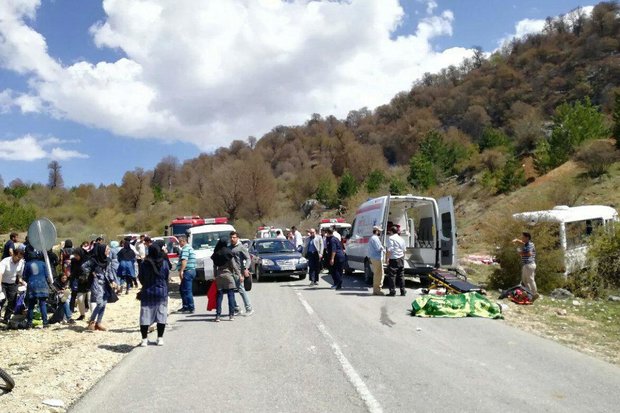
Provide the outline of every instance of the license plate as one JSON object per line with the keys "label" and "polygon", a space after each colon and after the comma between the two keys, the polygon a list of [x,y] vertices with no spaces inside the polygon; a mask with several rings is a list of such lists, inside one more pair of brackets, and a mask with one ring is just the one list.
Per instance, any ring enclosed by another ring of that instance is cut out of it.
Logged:
{"label": "license plate", "polygon": [[297,268],[293,265],[281,265],[280,267],[282,271],[293,271]]}

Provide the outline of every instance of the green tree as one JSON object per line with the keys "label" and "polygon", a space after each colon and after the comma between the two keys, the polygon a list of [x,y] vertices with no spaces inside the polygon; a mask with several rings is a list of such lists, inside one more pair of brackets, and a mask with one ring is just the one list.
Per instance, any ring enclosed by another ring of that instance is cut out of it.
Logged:
{"label": "green tree", "polygon": [[337,191],[339,200],[342,201],[356,194],[358,190],[358,185],[354,177],[349,173],[351,172],[347,171],[342,175]]}
{"label": "green tree", "polygon": [[554,124],[549,142],[549,147],[546,154],[541,153],[541,155],[549,157],[549,167],[554,168],[567,161],[579,145],[588,140],[608,138],[609,130],[605,123],[604,115],[586,98],[583,103],[578,101],[572,105],[565,103],[559,106],[556,110],[554,118]]}
{"label": "green tree", "polygon": [[433,164],[423,153],[418,153],[411,158],[410,163],[410,169],[408,178],[408,182],[414,187],[418,189],[425,190],[436,184],[438,178]]}
{"label": "green tree", "polygon": [[486,149],[498,147],[502,146],[509,147],[510,143],[508,136],[500,129],[488,127],[483,130],[479,144],[480,153]]}
{"label": "green tree", "polygon": [[368,176],[366,180],[366,188],[369,193],[373,193],[379,190],[385,181],[385,177],[382,171],[375,169]]}
{"label": "green tree", "polygon": [[501,172],[497,187],[498,193],[508,193],[526,184],[524,169],[517,159],[513,157],[507,161]]}
{"label": "green tree", "polygon": [[397,177],[393,177],[390,182],[389,187],[389,191],[391,195],[401,195],[406,194],[407,190],[407,183]]}

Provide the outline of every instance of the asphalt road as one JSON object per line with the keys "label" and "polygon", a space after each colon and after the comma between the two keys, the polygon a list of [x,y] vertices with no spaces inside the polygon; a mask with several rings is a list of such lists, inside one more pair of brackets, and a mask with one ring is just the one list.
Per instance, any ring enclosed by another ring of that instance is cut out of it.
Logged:
{"label": "asphalt road", "polygon": [[252,317],[238,317],[233,321],[213,322],[213,312],[206,313],[204,297],[198,297],[196,314],[171,316],[164,347],[136,348],[72,408],[72,412],[361,412],[496,412],[500,411],[571,412],[618,412],[620,404],[620,369],[552,342],[507,326],[503,321],[483,319],[422,319],[408,315],[413,293],[403,297],[375,297],[358,279],[347,277],[342,291],[331,290],[324,279],[317,288],[308,287],[308,281],[280,281],[255,284],[250,294],[256,311]]}

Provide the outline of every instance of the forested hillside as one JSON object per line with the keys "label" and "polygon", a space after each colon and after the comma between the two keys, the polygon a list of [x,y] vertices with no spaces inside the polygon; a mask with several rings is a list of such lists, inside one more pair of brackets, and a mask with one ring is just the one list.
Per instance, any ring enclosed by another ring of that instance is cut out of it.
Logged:
{"label": "forested hillside", "polygon": [[229,216],[248,237],[252,228],[263,222],[289,226],[303,221],[311,211],[300,206],[309,199],[319,200],[310,221],[324,208],[337,209],[339,214],[351,215],[359,201],[369,196],[384,194],[444,192],[458,184],[476,189],[462,192],[457,201],[464,204],[469,193],[490,203],[528,184],[535,184],[539,177],[570,160],[584,167],[585,179],[571,181],[566,185],[587,187],[606,174],[617,160],[620,125],[620,6],[615,2],[598,3],[589,17],[579,8],[556,19],[548,19],[544,31],[510,43],[489,56],[479,51],[460,65],[427,75],[374,111],[366,108],[351,111],[344,120],[325,114],[313,114],[303,126],[276,126],[264,136],[232,141],[229,147],[182,162],[173,157],[163,158],[153,171],[138,169],[126,172],[121,185],[97,186],[87,184],[65,189],[62,184],[62,165],[50,163],[50,180],[47,185],[11,181],[0,195],[0,232],[25,229],[34,216],[47,216],[59,226],[59,236],[86,237],[96,233],[112,236],[129,231],[163,232],[164,225],[175,215]]}

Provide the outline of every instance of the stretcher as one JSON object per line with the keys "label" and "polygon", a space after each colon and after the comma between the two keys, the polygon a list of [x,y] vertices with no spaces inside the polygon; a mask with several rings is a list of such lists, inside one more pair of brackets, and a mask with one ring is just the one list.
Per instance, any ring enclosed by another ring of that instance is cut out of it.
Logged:
{"label": "stretcher", "polygon": [[428,274],[428,278],[430,282],[429,289],[445,288],[447,294],[458,294],[470,292],[478,292],[482,294],[486,294],[482,287],[471,283],[459,276],[455,274],[443,271],[435,270]]}

